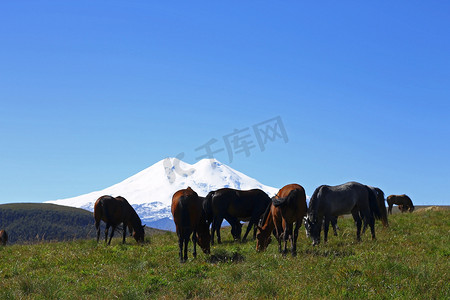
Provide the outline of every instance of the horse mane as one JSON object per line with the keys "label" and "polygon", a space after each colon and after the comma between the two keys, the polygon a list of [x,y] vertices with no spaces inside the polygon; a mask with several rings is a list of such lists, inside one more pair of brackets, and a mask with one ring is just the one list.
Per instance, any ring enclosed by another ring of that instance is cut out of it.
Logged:
{"label": "horse mane", "polygon": [[135,231],[140,228],[142,227],[142,222],[140,218],[135,210],[132,206],[125,198],[121,196],[117,196],[116,199],[118,199],[122,200],[125,204],[128,210],[129,210],[130,216],[129,222],[130,222]]}
{"label": "horse mane", "polygon": [[[268,216],[271,209],[271,205],[273,204],[269,203],[269,205],[267,207],[260,220],[260,222],[259,226],[263,226]],[[274,196],[273,198],[275,198]]]}
{"label": "horse mane", "polygon": [[[316,210],[319,203],[318,202],[318,198],[322,196],[323,194],[322,189],[327,186],[326,185],[322,185],[315,189],[315,190],[309,201],[308,214],[312,213]],[[319,194],[320,192],[320,196]]]}

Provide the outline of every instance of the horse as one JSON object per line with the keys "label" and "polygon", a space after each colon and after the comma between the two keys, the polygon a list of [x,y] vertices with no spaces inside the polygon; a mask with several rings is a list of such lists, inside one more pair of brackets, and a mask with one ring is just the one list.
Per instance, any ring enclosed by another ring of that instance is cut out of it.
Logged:
{"label": "horse", "polygon": [[97,230],[97,244],[100,236],[100,221],[104,221],[106,223],[105,234],[105,242],[107,242],[109,227],[112,227],[112,229],[108,243],[110,245],[114,232],[119,225],[123,222],[123,243],[125,243],[126,233],[126,229],[128,226],[129,231],[133,230],[132,235],[138,243],[144,242],[144,229],[145,225],[142,225],[141,220],[133,208],[126,199],[120,196],[116,197],[105,195],[97,199],[94,206],[94,210],[95,226]]}
{"label": "horse", "polygon": [[8,235],[5,230],[1,229],[3,230],[0,230],[0,244],[4,246],[7,244],[8,239]]}
{"label": "horse", "polygon": [[[279,247],[279,252],[286,256],[287,250],[287,240],[289,239],[291,246],[291,253],[294,257],[296,254],[296,248],[299,229],[302,223],[303,218],[306,214],[307,210],[306,197],[305,191],[303,187],[297,184],[290,184],[283,187],[271,200],[272,200],[263,216],[263,227],[258,226],[257,243],[256,247],[257,251],[264,251],[270,242],[270,236],[273,231],[278,241]],[[282,239],[284,243],[284,249],[282,253],[281,243]]]}
{"label": "horse", "polygon": [[[217,232],[217,239],[219,244],[221,243],[220,230],[221,224],[224,218],[231,224],[234,237],[239,240],[241,231],[239,221],[249,221],[247,228],[242,241],[245,241],[249,232],[254,224],[257,225],[261,217],[269,205],[271,200],[265,192],[259,189],[245,190],[239,190],[228,188],[223,188],[209,193],[206,197],[205,209],[207,213],[209,221],[212,225],[211,230],[211,244],[214,244],[214,233]],[[254,231],[254,236],[257,234]]]}
{"label": "horse", "polygon": [[[196,257],[196,245],[197,241],[205,254],[210,254],[210,240],[209,225],[206,220],[206,215],[203,209],[203,204],[204,198],[200,198],[197,193],[189,187],[188,188],[177,191],[172,198],[171,210],[176,227],[176,231],[179,243],[179,257],[181,262],[185,262],[187,259],[187,252],[188,244],[191,234],[194,247],[193,256]],[[183,245],[184,247],[184,257],[183,254]]]}
{"label": "horse", "polygon": [[[320,244],[320,234],[324,218],[329,220],[332,216],[336,216],[351,213],[355,221],[357,228],[357,241],[361,240],[360,236],[361,230],[362,220],[370,226],[372,235],[372,239],[376,239],[374,225],[374,217],[381,218],[381,214],[378,207],[375,193],[368,187],[356,182],[349,182],[344,184],[333,186],[323,185],[318,187],[314,192],[311,198],[306,220],[309,229],[310,235],[313,240],[313,245]],[[328,226],[324,227],[324,242],[327,242]]]}
{"label": "horse", "polygon": [[401,211],[404,212],[409,210],[409,212],[413,212],[415,208],[412,202],[412,201],[407,195],[403,194],[404,195],[392,195],[388,196],[386,200],[388,204],[388,210],[389,214],[392,214],[392,208],[394,204],[398,205],[402,205],[402,207]]}

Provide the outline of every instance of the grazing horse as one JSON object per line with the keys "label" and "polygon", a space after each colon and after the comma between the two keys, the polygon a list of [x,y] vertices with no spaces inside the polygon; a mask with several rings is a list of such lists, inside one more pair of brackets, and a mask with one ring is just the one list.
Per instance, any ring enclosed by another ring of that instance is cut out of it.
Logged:
{"label": "grazing horse", "polygon": [[264,213],[271,202],[271,200],[265,192],[259,189],[255,189],[243,191],[229,188],[223,188],[209,193],[206,197],[206,201],[205,206],[209,221],[212,220],[211,237],[211,243],[214,244],[214,232],[217,232],[217,239],[219,244],[221,243],[220,230],[221,225],[224,218],[229,222],[232,227],[233,235],[239,235],[235,238],[240,239],[240,225],[239,221],[249,221],[243,241],[245,241],[249,232],[254,224],[258,224],[261,217]]}
{"label": "grazing horse", "polygon": [[392,208],[394,204],[398,205],[402,205],[401,211],[404,212],[409,210],[409,212],[413,212],[415,208],[412,202],[412,201],[407,195],[403,194],[404,195],[392,195],[388,196],[386,200],[388,204],[388,210],[389,214],[392,214]]}
{"label": "grazing horse", "polygon": [[[357,240],[360,241],[360,237],[362,221],[370,225],[372,235],[372,239],[375,239],[374,217],[381,217],[374,192],[368,187],[356,182],[349,182],[341,185],[335,186],[322,185],[315,190],[310,200],[310,204],[306,220],[310,231],[310,235],[313,240],[313,245],[320,244],[320,234],[322,226],[322,221],[329,219],[333,216],[337,216],[349,213],[351,213],[355,221],[357,228]],[[327,242],[328,226],[324,227],[324,242]]]}
{"label": "grazing horse", "polygon": [[[187,260],[187,252],[188,244],[191,234],[193,234],[192,239],[194,247],[193,256],[196,257],[196,243],[198,242],[204,253],[209,254],[210,252],[210,242],[209,225],[206,220],[205,213],[203,210],[203,204],[204,198],[200,198],[195,191],[194,192],[189,186],[187,189],[183,189],[178,191],[173,195],[172,200],[171,210],[176,227],[176,231],[179,242],[179,253],[180,261],[183,262]],[[183,254],[183,245],[184,247],[184,257]]]}
{"label": "grazing horse", "polygon": [[8,235],[5,230],[1,229],[3,230],[0,230],[0,244],[4,246],[7,244],[8,239]]}
{"label": "grazing horse", "polygon": [[106,223],[105,234],[105,243],[107,240],[109,227],[112,227],[108,244],[110,245],[114,232],[118,225],[123,224],[123,243],[125,243],[126,233],[126,229],[128,226],[129,231],[133,230],[132,235],[138,243],[144,242],[144,226],[142,226],[141,220],[133,208],[126,199],[120,196],[114,197],[105,195],[97,199],[94,206],[94,212],[95,224],[97,231],[97,242],[99,241],[100,233],[100,221],[102,220]]}
{"label": "grazing horse", "polygon": [[[306,214],[307,210],[306,197],[305,191],[303,187],[297,184],[290,184],[285,186],[272,198],[272,202],[266,210],[263,217],[263,223],[262,228],[258,226],[257,243],[257,251],[264,251],[270,242],[270,235],[276,228],[274,233],[278,241],[279,247],[279,252],[281,252],[286,256],[287,250],[287,241],[289,238],[291,245],[291,252],[294,257],[296,254],[296,248],[299,228],[300,228],[303,218]],[[284,250],[282,251],[281,244],[282,239],[284,243]]]}

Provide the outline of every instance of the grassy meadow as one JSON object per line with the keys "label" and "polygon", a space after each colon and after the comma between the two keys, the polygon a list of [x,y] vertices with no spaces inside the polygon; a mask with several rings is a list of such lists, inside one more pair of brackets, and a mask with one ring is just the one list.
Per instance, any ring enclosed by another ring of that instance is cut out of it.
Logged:
{"label": "grassy meadow", "polygon": [[390,228],[384,229],[378,221],[376,225],[377,241],[371,241],[369,232],[363,235],[361,243],[355,243],[355,228],[351,218],[339,219],[338,224],[340,228],[338,237],[331,235],[328,243],[313,247],[306,237],[302,226],[298,243],[298,255],[294,257],[279,254],[274,239],[265,252],[259,253],[255,251],[255,241],[251,240],[245,243],[232,242],[229,228],[222,228],[223,244],[212,246],[210,257],[198,250],[199,256],[193,260],[191,243],[188,263],[180,264],[178,256],[177,235],[168,232],[147,237],[145,245],[139,247],[132,238],[127,237],[127,244],[122,245],[119,238],[115,239],[110,247],[92,240],[81,240],[0,247],[0,299],[188,299],[268,299],[272,298],[289,299],[327,299],[341,298],[364,299],[450,299],[450,210],[442,209],[428,210],[422,209],[413,213],[397,214],[389,218]]}

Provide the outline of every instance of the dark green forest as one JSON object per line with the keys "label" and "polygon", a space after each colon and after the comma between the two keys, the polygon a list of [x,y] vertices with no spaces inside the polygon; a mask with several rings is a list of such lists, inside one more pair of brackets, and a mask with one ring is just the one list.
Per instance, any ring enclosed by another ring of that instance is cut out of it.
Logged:
{"label": "dark green forest", "polygon": [[[0,205],[0,229],[5,229],[8,234],[9,244],[13,244],[17,243],[21,244],[36,243],[46,241],[66,241],[78,239],[89,239],[96,238],[96,233],[93,216],[92,212],[82,209],[52,204],[40,203],[19,203],[15,204],[6,204]],[[163,232],[162,230],[146,227],[145,230],[147,236]],[[116,230],[115,237],[119,237],[122,233],[122,228],[120,225]],[[101,238],[103,241],[105,224],[101,222]],[[132,237],[127,237],[127,240],[134,241]]]}
{"label": "dark green forest", "polygon": [[61,241],[85,238],[92,238],[96,237],[93,214],[91,212],[81,209],[51,204],[35,203],[22,203],[18,204],[8,204],[0,205],[0,228],[5,229],[9,237],[9,243],[29,243],[45,241]]}

